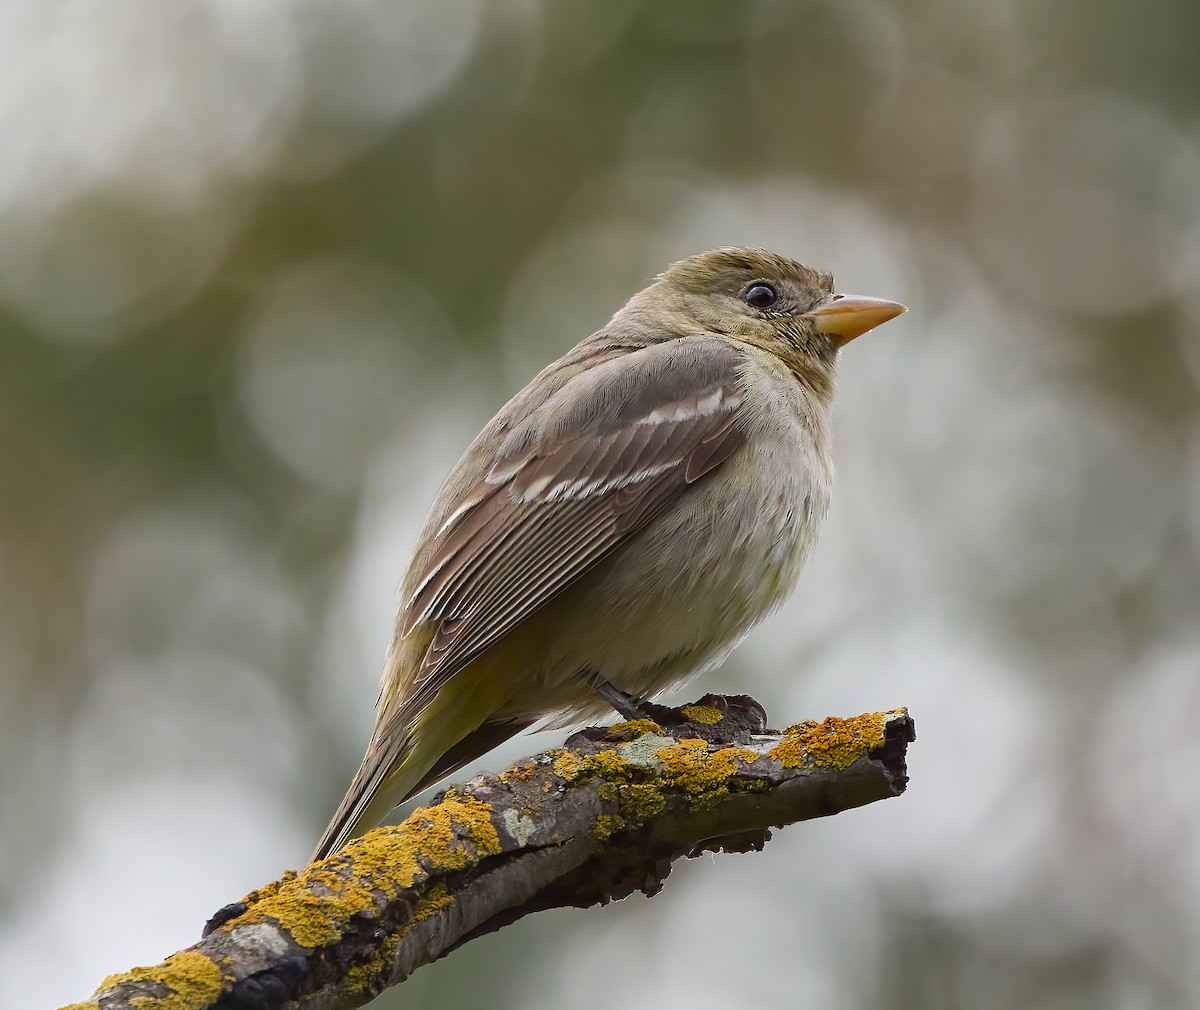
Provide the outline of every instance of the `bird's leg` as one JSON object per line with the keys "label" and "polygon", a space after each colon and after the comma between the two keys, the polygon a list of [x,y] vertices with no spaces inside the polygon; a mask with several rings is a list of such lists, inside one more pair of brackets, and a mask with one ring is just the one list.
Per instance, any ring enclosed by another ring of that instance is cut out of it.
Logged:
{"label": "bird's leg", "polygon": [[607,702],[623,717],[628,720],[636,720],[644,717],[633,697],[617,688],[612,683],[605,679],[597,676],[592,678],[592,684],[597,693]]}
{"label": "bird's leg", "polygon": [[[677,708],[660,705],[633,696],[619,689],[610,681],[589,670],[586,675],[593,689],[625,719],[631,721],[648,719],[665,728],[689,725],[689,732],[705,739],[729,739],[729,733],[744,734],[746,739],[765,730],[767,722],[766,712],[759,702],[747,695],[726,695],[707,694],[694,703]],[[705,709],[714,711],[707,718],[703,713]]]}
{"label": "bird's leg", "polygon": [[655,704],[642,699],[638,699],[621,690],[606,679],[597,675],[592,675],[591,682],[594,690],[626,720],[650,719],[659,723],[679,720],[678,711],[669,707]]}

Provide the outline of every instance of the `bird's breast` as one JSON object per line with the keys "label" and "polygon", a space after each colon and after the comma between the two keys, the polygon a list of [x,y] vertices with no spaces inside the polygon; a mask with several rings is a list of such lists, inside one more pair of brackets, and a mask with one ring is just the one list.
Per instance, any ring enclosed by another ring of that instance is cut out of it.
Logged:
{"label": "bird's breast", "polygon": [[688,489],[679,502],[585,577],[554,610],[562,619],[548,653],[544,675],[552,681],[569,676],[578,656],[588,656],[590,666],[628,692],[648,695],[720,660],[746,632],[791,594],[828,505],[830,477],[823,447],[816,442],[796,400],[786,386],[777,392],[784,402],[752,415],[748,443],[723,465]]}

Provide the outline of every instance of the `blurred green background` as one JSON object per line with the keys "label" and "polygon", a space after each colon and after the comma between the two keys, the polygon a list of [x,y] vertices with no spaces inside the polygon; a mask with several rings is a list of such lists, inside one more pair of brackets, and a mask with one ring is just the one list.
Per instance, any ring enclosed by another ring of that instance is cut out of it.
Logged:
{"label": "blurred green background", "polygon": [[[474,432],[538,367],[602,324],[623,299],[674,258],[724,243],[767,246],[836,273],[841,290],[904,300],[911,312],[847,350],[837,419],[840,484],[816,555],[795,598],[718,671],[690,690],[751,691],[778,722],[910,704],[919,726],[906,797],[782,832],[764,853],[680,865],[659,898],[532,917],[423,970],[377,1005],[524,1008],[644,1003],[666,1008],[776,1004],[790,992],[810,1008],[1190,1008],[1200,1005],[1200,735],[1200,62],[1200,6],[1018,1],[656,2],[293,0],[14,0],[0,18],[0,745],[0,972],[14,1007],[83,999],[104,976],[192,943],[210,912],[304,858],[353,772],[368,734],[396,587],[435,486]],[[560,734],[519,740],[484,765],[552,744]]]}

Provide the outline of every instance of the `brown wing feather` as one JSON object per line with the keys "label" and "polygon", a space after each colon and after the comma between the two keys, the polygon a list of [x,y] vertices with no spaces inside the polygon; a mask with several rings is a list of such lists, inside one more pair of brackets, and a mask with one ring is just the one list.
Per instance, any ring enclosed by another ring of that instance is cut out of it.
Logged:
{"label": "brown wing feather", "polygon": [[488,721],[449,749],[400,802],[408,799],[486,753],[530,726],[536,720],[514,720],[510,721]]}
{"label": "brown wing feather", "polygon": [[738,353],[719,341],[691,338],[643,348],[605,362],[570,381],[508,435],[495,461],[436,536],[437,543],[402,614],[402,634],[427,620],[439,623],[422,667],[401,704],[408,712],[420,707],[454,674],[674,502],[686,487],[719,465],[745,443]]}

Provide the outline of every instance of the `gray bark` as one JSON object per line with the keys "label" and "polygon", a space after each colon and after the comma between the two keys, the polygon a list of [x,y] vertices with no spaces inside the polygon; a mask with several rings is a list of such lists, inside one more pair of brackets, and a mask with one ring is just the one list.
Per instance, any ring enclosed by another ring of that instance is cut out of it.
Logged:
{"label": "gray bark", "polygon": [[340,1010],[361,1006],[417,969],[478,936],[545,908],[601,904],[637,892],[657,894],[676,859],[705,852],[761,850],[773,827],[834,813],[903,793],[907,780],[904,757],[915,730],[906,710],[798,724],[782,732],[766,730],[764,712],[752,699],[709,696],[679,710],[655,709],[658,724],[645,721],[577,732],[565,745],[449,790],[396,826],[380,829],[298,874],[292,873],[217,912],[197,944],[156,965],[106,979],[97,993],[75,1009],[270,1010],[288,1007]]}

